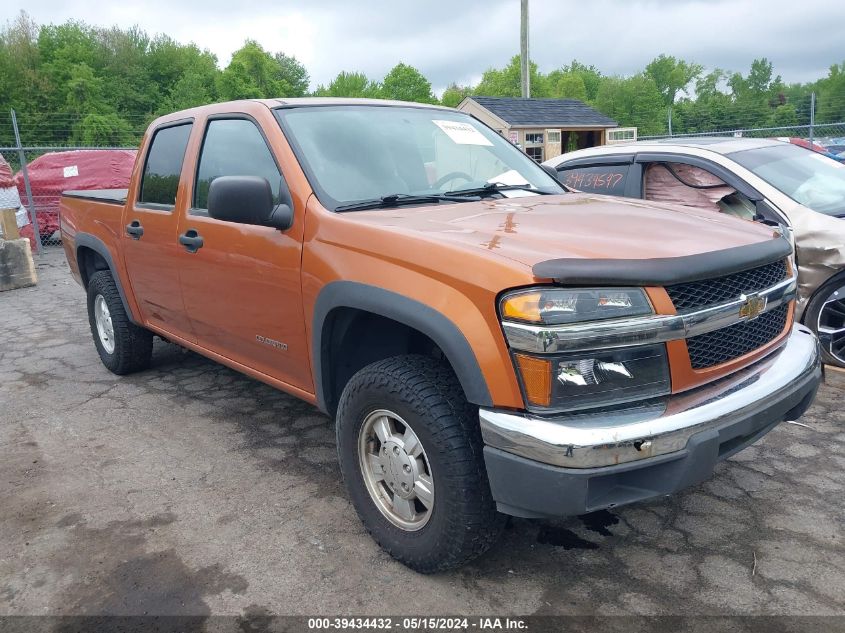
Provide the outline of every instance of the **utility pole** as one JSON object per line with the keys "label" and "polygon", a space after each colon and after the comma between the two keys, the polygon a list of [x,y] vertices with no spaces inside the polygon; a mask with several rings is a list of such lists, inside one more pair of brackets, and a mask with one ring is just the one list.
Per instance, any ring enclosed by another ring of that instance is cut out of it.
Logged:
{"label": "utility pole", "polygon": [[529,27],[528,23],[529,19],[528,4],[528,0],[521,0],[521,30],[520,34],[521,66],[521,94],[523,98],[530,98],[530,68],[529,45]]}
{"label": "utility pole", "polygon": [[812,146],[814,139],[815,108],[816,93],[812,91],[811,96],[810,118],[809,135],[809,141]]}

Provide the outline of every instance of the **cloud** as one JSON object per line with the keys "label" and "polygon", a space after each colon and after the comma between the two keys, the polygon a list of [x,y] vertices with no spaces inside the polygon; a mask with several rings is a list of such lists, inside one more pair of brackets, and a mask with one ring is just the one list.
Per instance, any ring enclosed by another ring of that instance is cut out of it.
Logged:
{"label": "cloud", "polygon": [[[519,0],[429,0],[421,3],[408,0],[292,0],[273,3],[244,0],[232,4],[229,0],[148,0],[142,3],[92,3],[80,0],[45,0],[23,6],[14,0],[0,8],[0,21],[11,20],[22,7],[39,23],[59,23],[72,18],[99,25],[128,27],[135,24],[151,33],[164,32],[182,42],[191,41],[214,52],[223,66],[246,38],[255,39],[268,49],[297,56],[308,68],[313,85],[328,83],[340,70],[359,70],[378,80],[399,60],[418,67],[439,92],[450,82],[475,83],[485,69],[504,65],[519,47]],[[609,74],[629,74],[640,71],[651,59],[664,52],[712,67],[746,71],[755,57],[768,57],[786,81],[809,81],[824,75],[831,64],[845,61],[842,45],[842,26],[845,22],[845,1],[832,0],[602,0],[554,2],[531,1],[531,55],[546,73],[576,58]]]}

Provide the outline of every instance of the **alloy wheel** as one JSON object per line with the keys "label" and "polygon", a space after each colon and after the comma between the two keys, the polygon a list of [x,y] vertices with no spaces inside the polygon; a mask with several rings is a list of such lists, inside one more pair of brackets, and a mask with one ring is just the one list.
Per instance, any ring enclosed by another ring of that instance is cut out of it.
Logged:
{"label": "alloy wheel", "polygon": [[367,490],[378,509],[391,523],[406,531],[415,531],[424,527],[430,519],[434,506],[434,487],[431,466],[421,442],[409,424],[395,413],[387,410],[375,410],[366,417],[359,432],[358,450],[360,467]]}

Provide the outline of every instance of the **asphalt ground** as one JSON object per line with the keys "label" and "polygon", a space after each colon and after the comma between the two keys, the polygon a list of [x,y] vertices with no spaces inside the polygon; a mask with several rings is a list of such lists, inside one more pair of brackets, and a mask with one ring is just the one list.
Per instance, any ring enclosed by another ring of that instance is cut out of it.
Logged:
{"label": "asphalt ground", "polygon": [[606,512],[556,521],[512,520],[502,540],[483,558],[455,572],[422,577],[392,560],[365,533],[347,499],[337,467],[332,421],[309,405],[176,346],[157,341],[151,370],[118,378],[102,367],[90,338],[83,291],[71,278],[60,249],[49,249],[38,261],[39,285],[0,294],[0,615],[125,614],[214,615],[462,614],[845,615],[845,500],[845,390],[828,383],[800,425],[782,424],[756,444],[721,464],[712,479],[683,493]]}

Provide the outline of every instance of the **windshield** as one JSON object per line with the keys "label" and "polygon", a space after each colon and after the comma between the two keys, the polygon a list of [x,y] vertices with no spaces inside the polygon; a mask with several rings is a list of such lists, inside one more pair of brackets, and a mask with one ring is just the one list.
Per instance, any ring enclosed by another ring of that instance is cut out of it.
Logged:
{"label": "windshield", "polygon": [[741,151],[730,154],[730,158],[749,170],[797,202],[817,212],[837,216],[845,215],[845,165],[818,153],[792,144],[779,145]]}
{"label": "windshield", "polygon": [[276,113],[321,203],[331,210],[352,203],[394,196],[430,196],[480,188],[489,183],[524,187],[528,191],[502,190],[499,195],[523,195],[532,190],[538,193],[563,193],[563,188],[533,161],[500,135],[465,114],[453,111],[427,108],[367,105],[345,105],[341,106],[308,106],[277,109]]}

